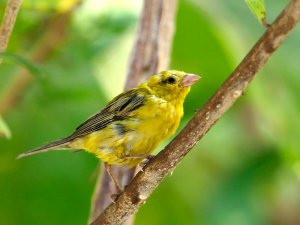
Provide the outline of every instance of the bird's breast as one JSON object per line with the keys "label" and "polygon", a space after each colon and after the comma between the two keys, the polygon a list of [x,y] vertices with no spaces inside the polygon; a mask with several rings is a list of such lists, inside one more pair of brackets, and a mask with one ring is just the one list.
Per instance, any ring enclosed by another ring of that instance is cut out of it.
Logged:
{"label": "bird's breast", "polygon": [[149,103],[145,107],[141,107],[140,111],[136,113],[138,118],[139,116],[141,124],[139,128],[140,132],[146,137],[155,139],[155,141],[159,142],[173,134],[176,130],[179,124],[181,118],[183,114],[183,109],[182,104],[173,104],[173,102],[169,102],[154,96],[154,97],[150,98]]}

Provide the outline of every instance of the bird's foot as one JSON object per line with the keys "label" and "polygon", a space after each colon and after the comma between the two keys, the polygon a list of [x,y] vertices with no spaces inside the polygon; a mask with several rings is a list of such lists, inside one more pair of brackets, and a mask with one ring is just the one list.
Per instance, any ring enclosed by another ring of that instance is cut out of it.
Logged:
{"label": "bird's foot", "polygon": [[146,157],[145,158],[141,163],[139,163],[140,170],[143,171],[145,171],[143,169],[150,160],[156,156],[154,155],[149,155]]}
{"label": "bird's foot", "polygon": [[117,193],[112,194],[110,197],[113,203],[116,203],[117,200],[121,194],[121,192],[117,192]]}

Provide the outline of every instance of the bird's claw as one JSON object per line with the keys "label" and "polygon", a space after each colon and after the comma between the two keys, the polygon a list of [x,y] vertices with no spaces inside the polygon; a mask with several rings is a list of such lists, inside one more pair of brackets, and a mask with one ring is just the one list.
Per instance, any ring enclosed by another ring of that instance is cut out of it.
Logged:
{"label": "bird's claw", "polygon": [[143,173],[144,169],[143,171],[144,165],[145,167],[147,163],[148,165],[148,163],[151,159],[155,157],[154,155],[149,155],[140,163],[139,164],[140,169]]}
{"label": "bird's claw", "polygon": [[115,193],[110,196],[112,203],[116,203],[116,202],[120,196],[121,194],[121,192],[116,192],[118,193]]}

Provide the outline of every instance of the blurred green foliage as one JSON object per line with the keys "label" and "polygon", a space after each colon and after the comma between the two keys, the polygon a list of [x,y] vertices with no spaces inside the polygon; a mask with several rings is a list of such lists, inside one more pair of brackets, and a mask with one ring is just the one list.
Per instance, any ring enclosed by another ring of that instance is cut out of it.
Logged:
{"label": "blurred green foliage", "polygon": [[[92,176],[98,161],[95,157],[87,153],[51,152],[15,161],[16,154],[69,134],[77,125],[99,109],[114,95],[121,91],[126,72],[126,66],[134,40],[135,28],[140,7],[120,0],[101,4],[91,0],[84,2],[73,11],[64,37],[42,62],[32,60],[31,56],[36,49],[43,48],[43,40],[39,39],[47,29],[47,21],[56,16],[56,7],[48,6],[43,10],[27,5],[21,10],[3,63],[0,67],[0,99],[2,103],[7,92],[25,69],[34,77],[27,87],[21,91],[20,99],[2,116],[12,132],[12,139],[0,139],[0,224],[7,225],[27,224],[36,225],[70,224],[75,225],[86,224],[89,213],[90,201],[95,182]],[[186,224],[229,225],[300,224],[299,210],[300,206],[300,140],[299,136],[300,86],[299,47],[300,31],[298,27],[272,57],[238,102],[213,128],[153,194],[137,215],[136,224],[145,225],[179,225]],[[193,88],[185,104],[185,115],[181,127],[191,118],[195,110],[201,107],[216,90],[264,32],[264,28],[254,19],[243,0],[211,1],[179,0],[176,33],[173,46],[171,67],[200,75],[204,78]],[[288,1],[267,2],[268,23],[275,18]],[[0,1],[0,8],[4,9],[5,1]]]}

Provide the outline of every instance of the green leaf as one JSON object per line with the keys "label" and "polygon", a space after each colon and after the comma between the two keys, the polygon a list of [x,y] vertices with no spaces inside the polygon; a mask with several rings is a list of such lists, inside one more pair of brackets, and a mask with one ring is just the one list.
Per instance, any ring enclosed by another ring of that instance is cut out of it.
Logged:
{"label": "green leaf", "polygon": [[264,0],[245,0],[250,10],[253,14],[259,21],[259,22],[265,26],[267,25],[266,22],[266,18],[265,5]]}
{"label": "green leaf", "polygon": [[0,137],[4,137],[11,138],[11,133],[7,125],[2,118],[1,116],[0,118]]}

